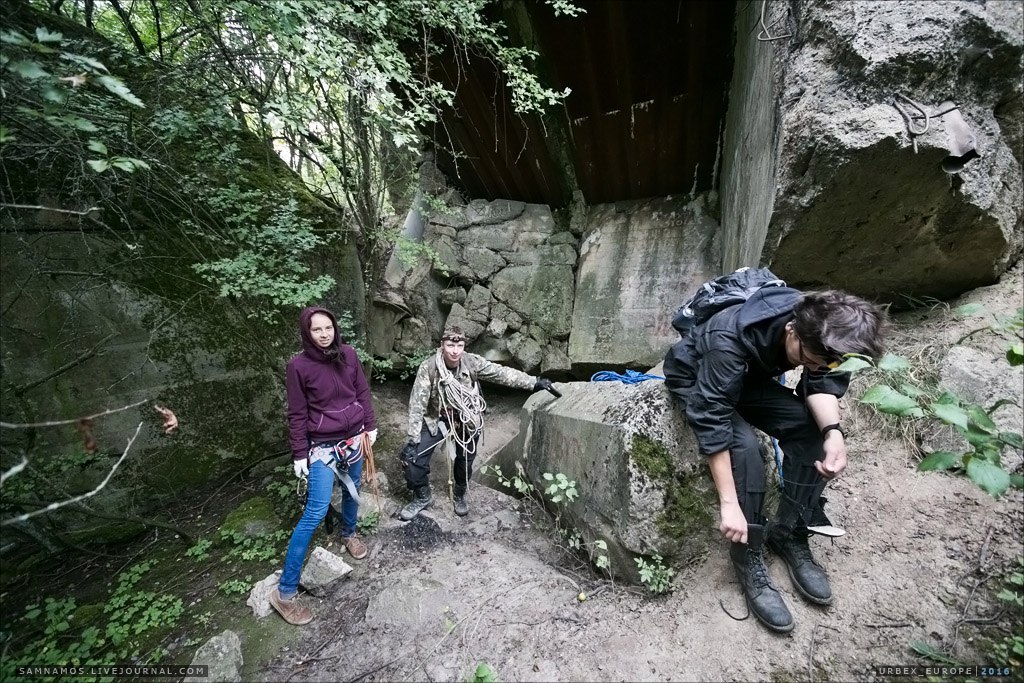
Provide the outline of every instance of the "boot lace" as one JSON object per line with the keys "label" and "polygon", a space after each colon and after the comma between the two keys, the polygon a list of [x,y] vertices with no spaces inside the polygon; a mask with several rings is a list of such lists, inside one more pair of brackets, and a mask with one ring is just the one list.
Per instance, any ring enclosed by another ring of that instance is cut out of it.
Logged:
{"label": "boot lace", "polygon": [[772,587],[769,578],[766,566],[763,559],[763,553],[759,550],[749,549],[747,552],[747,560],[753,587],[759,590]]}
{"label": "boot lace", "polygon": [[810,550],[808,541],[806,537],[796,536],[792,536],[785,541],[785,548],[795,561],[800,563],[809,562],[819,567]]}

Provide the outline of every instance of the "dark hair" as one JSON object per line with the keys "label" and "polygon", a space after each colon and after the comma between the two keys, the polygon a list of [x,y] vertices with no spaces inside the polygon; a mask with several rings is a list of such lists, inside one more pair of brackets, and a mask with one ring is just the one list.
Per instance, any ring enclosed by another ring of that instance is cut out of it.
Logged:
{"label": "dark hair", "polygon": [[830,361],[841,359],[844,354],[854,353],[864,355],[876,360],[881,357],[884,349],[882,341],[887,325],[887,316],[883,308],[861,298],[836,290],[805,293],[795,308],[793,322],[794,330],[808,351]]}

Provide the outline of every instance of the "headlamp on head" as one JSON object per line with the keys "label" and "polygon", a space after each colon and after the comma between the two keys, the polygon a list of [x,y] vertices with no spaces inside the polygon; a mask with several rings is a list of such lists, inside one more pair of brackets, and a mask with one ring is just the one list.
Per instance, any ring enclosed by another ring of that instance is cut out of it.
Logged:
{"label": "headlamp on head", "polygon": [[447,341],[456,343],[461,342],[466,343],[467,339],[466,335],[459,331],[445,331],[441,338],[442,342]]}

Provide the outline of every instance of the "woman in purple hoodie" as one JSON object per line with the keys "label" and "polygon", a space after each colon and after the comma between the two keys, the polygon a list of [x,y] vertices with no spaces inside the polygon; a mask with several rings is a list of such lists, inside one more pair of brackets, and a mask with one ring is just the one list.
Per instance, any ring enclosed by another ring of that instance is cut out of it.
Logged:
{"label": "woman in purple hoodie", "polygon": [[372,445],[377,436],[376,422],[367,382],[354,348],[342,343],[337,333],[336,318],[329,310],[311,306],[300,313],[299,325],[303,351],[288,361],[286,379],[289,431],[295,477],[308,477],[308,495],[305,510],[291,537],[278,589],[271,594],[270,602],[286,621],[297,626],[313,620],[312,610],[297,600],[298,583],[303,562],[314,532],[326,515],[336,477],[343,483],[342,540],[353,559],[361,559],[367,555],[367,545],[355,534],[358,510],[358,492],[362,471],[362,450],[364,437]]}

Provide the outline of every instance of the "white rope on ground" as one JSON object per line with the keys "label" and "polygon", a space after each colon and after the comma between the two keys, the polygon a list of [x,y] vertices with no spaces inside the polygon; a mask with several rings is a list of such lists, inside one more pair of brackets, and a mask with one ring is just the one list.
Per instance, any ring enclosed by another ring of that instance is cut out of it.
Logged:
{"label": "white rope on ground", "polygon": [[448,416],[448,428],[445,436],[449,478],[449,498],[453,499],[453,455],[460,447],[463,454],[466,480],[468,486],[468,462],[471,455],[475,454],[480,434],[483,430],[483,414],[486,409],[486,403],[475,382],[469,387],[463,385],[444,363],[442,351],[438,350],[435,356],[435,364],[438,372],[439,398],[439,416]]}

